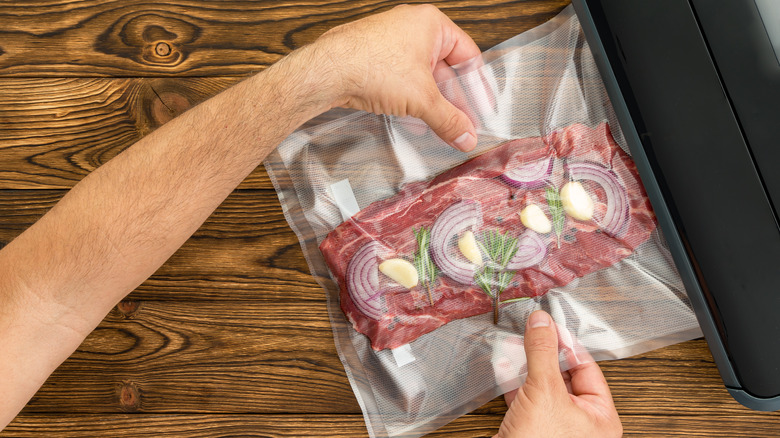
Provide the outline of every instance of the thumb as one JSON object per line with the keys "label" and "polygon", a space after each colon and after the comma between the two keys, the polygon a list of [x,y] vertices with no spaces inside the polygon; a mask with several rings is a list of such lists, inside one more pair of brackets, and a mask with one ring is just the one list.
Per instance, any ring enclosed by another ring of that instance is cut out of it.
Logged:
{"label": "thumb", "polygon": [[418,117],[427,123],[437,135],[448,144],[464,152],[471,151],[476,146],[477,142],[475,130],[473,124],[466,114],[444,98],[444,96],[435,88],[435,94],[429,107],[422,109],[422,114]]}
{"label": "thumb", "polygon": [[531,314],[528,320],[525,332],[524,343],[527,359],[528,371],[526,385],[528,389],[535,388],[547,392],[561,390],[566,391],[564,382],[560,369],[558,353],[558,340],[556,327],[552,322],[552,318],[545,311],[539,310]]}

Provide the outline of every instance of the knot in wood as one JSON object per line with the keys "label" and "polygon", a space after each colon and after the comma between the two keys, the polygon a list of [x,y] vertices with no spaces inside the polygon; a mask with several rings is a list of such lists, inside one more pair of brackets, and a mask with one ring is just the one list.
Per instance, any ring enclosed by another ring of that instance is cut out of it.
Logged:
{"label": "knot in wood", "polygon": [[166,57],[170,55],[172,51],[170,46],[168,43],[164,42],[158,42],[155,47],[155,51],[156,55],[162,57]]}
{"label": "knot in wood", "polygon": [[124,411],[129,412],[133,412],[139,410],[141,404],[141,400],[139,388],[131,381],[126,380],[121,383],[118,396],[120,408]]}
{"label": "knot in wood", "polygon": [[156,99],[152,100],[151,109],[151,114],[154,121],[159,126],[169,121],[189,109],[191,105],[188,99],[183,95],[176,92],[168,91],[158,93],[154,91]]}
{"label": "knot in wood", "polygon": [[140,306],[140,302],[128,300],[124,300],[117,304],[117,309],[124,318],[130,318],[134,317]]}

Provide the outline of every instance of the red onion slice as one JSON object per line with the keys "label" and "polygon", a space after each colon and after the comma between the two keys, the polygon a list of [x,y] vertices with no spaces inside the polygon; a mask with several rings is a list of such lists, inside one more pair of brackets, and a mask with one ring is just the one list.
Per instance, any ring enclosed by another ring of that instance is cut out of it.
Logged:
{"label": "red onion slice", "polygon": [[547,256],[547,245],[538,233],[532,230],[528,229],[518,237],[518,249],[515,255],[509,262],[506,267],[507,270],[518,270],[539,264]]}
{"label": "red onion slice", "polygon": [[537,189],[545,186],[549,180],[553,167],[553,158],[549,157],[544,159],[525,164],[521,166],[511,169],[501,175],[501,179],[507,183],[518,188],[531,189]]}
{"label": "red onion slice", "polygon": [[380,297],[384,291],[380,289],[379,284],[378,267],[379,263],[378,258],[389,251],[376,241],[372,241],[362,246],[353,256],[348,265],[346,272],[346,283],[349,294],[353,302],[360,311],[372,319],[379,320],[384,313]]}
{"label": "red onion slice", "polygon": [[456,254],[452,254],[450,243],[454,240],[457,235],[470,228],[474,231],[482,225],[481,205],[476,201],[470,200],[462,200],[453,204],[442,212],[435,221],[431,230],[431,254],[434,261],[443,274],[462,284],[474,284],[474,277],[476,269],[475,265],[467,261],[459,259]]}
{"label": "red onion slice", "polygon": [[604,232],[613,236],[618,236],[625,232],[629,217],[629,205],[627,193],[625,189],[619,182],[616,174],[610,169],[595,163],[582,162],[578,163],[568,163],[565,165],[569,177],[574,180],[589,180],[598,184],[605,190],[607,201],[607,210],[604,217],[599,224]]}

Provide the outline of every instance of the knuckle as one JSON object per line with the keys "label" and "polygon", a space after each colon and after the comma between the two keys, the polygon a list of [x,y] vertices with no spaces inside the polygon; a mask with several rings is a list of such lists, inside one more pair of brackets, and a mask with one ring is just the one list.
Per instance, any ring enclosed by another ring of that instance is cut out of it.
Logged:
{"label": "knuckle", "polygon": [[331,28],[323,33],[320,37],[322,39],[327,39],[334,36],[339,34],[344,33],[345,29],[347,29],[350,23],[347,23]]}
{"label": "knuckle", "polygon": [[538,337],[540,338],[528,339],[526,337],[525,344],[525,348],[530,351],[544,353],[552,353],[554,352],[557,356],[558,350],[557,339],[550,337]]}
{"label": "knuckle", "polygon": [[409,115],[421,118],[426,114],[432,114],[435,109],[438,99],[437,90],[426,87],[421,87],[410,93],[411,96],[409,100]]}
{"label": "knuckle", "polygon": [[562,382],[558,375],[555,373],[545,373],[541,375],[530,376],[527,378],[526,385],[539,389],[543,393],[549,393],[550,388],[554,388],[560,385]]}
{"label": "knuckle", "polygon": [[440,11],[435,5],[431,4],[421,4],[423,5],[418,5],[418,10],[425,13],[432,14],[438,14]]}
{"label": "knuckle", "polygon": [[420,93],[422,100],[423,104],[428,108],[433,107],[437,102],[439,97],[439,93],[438,89],[434,87],[430,87],[426,86]]}
{"label": "knuckle", "polygon": [[459,122],[459,116],[454,112],[452,112],[446,116],[441,123],[437,130],[444,133],[454,134],[457,130]]}

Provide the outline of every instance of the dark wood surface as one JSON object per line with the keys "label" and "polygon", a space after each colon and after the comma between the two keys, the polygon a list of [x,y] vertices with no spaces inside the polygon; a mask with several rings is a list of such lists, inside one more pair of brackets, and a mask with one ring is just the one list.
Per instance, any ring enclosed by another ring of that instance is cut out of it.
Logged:
{"label": "dark wood surface", "polygon": [[[163,267],[111,312],[80,348],[58,369],[0,437],[171,436],[202,437],[231,436],[367,436],[362,416],[334,347],[323,292],[312,279],[295,236],[288,227],[266,172],[259,167]],[[210,2],[196,0],[156,2],[39,0],[0,3],[0,245],[7,243],[42,215],[82,177],[169,119],[273,62],[333,26],[391,7],[395,2],[365,1],[346,2],[326,1],[296,2],[258,1]],[[618,361],[602,362],[628,436],[780,436],[780,414],[750,411],[733,401],[724,389],[704,340],[694,340]],[[566,1],[444,1],[436,3],[484,49],[549,19],[566,5]],[[506,408],[499,397],[431,436],[488,437],[496,432]]]}

